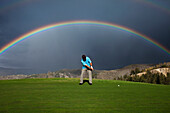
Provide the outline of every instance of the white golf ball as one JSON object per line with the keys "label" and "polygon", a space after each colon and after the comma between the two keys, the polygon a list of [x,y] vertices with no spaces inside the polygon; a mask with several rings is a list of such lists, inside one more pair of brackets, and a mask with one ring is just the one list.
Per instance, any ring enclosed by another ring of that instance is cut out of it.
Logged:
{"label": "white golf ball", "polygon": [[120,86],[119,84],[118,87]]}

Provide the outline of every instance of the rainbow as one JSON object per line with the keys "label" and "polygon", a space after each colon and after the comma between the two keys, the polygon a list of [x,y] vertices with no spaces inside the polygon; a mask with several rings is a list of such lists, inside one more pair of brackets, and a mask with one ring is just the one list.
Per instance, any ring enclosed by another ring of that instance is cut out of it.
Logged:
{"label": "rainbow", "polygon": [[155,2],[157,1],[145,0],[134,0],[134,1],[148,5],[151,7],[159,9],[169,14],[170,14],[170,9],[161,5],[158,3]]}
{"label": "rainbow", "polygon": [[116,28],[120,30],[128,32],[137,36],[144,39],[145,40],[156,46],[165,52],[169,54],[170,53],[168,49],[159,43],[155,41],[147,36],[136,31],[127,27],[111,23],[99,21],[92,21],[84,20],[81,20],[77,21],[69,21],[56,23],[44,26],[37,29],[35,29],[29,32],[24,34],[7,44],[0,49],[0,55],[1,55],[8,50],[18,44],[26,39],[27,39],[36,34],[52,29],[66,26],[81,25],[96,25],[114,28]]}
{"label": "rainbow", "polygon": [[0,6],[0,13],[5,13],[7,11],[11,10],[20,6],[24,6],[25,5],[39,0],[19,0],[17,1],[12,1],[7,4],[5,4],[2,6]]}

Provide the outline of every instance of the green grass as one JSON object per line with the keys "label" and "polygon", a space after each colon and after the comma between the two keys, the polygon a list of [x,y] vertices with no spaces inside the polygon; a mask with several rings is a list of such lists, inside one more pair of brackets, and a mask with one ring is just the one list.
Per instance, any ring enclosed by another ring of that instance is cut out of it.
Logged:
{"label": "green grass", "polygon": [[[118,113],[170,113],[170,85],[158,85],[142,83],[122,81],[108,80],[93,80],[93,86],[89,85],[86,83],[82,85],[78,85],[80,79],[64,79],[55,78],[51,79],[32,79],[10,80],[0,80],[0,112],[11,113],[49,113],[47,112],[62,113],[111,113],[109,112]],[[117,87],[119,83],[120,87]]]}

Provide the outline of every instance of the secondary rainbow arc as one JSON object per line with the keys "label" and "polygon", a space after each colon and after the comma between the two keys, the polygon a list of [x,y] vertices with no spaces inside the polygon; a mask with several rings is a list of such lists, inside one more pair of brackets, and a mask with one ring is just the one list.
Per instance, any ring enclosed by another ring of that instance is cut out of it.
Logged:
{"label": "secondary rainbow arc", "polygon": [[[41,1],[39,0],[17,0],[19,1],[15,0],[17,1],[8,4],[0,7],[0,13],[5,11],[11,9],[15,8],[19,6],[24,6],[22,5],[27,4],[32,3],[36,1]],[[163,7],[161,4],[157,3],[155,2],[157,1],[143,0],[134,0],[134,1],[149,5],[151,7],[153,7],[164,11],[168,13],[169,15],[170,13],[170,8]]]}
{"label": "secondary rainbow arc", "polygon": [[147,41],[151,43],[159,48],[165,52],[169,55],[170,51],[165,47],[159,43],[155,41],[147,36],[134,30],[127,27],[112,23],[105,22],[101,21],[95,21],[83,20],[80,20],[76,21],[69,21],[56,23],[44,26],[37,29],[35,29],[25,34],[24,34],[12,41],[7,44],[0,49],[0,55],[1,55],[8,50],[14,46],[18,44],[24,40],[31,37],[32,36],[41,32],[49,30],[55,28],[63,26],[76,25],[97,25],[110,27],[120,29],[118,30],[122,30],[130,33],[142,38]]}

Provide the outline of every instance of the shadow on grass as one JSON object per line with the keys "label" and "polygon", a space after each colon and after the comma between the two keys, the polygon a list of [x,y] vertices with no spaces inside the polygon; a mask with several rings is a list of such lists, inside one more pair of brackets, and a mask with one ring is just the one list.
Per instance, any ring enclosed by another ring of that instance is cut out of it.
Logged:
{"label": "shadow on grass", "polygon": [[83,80],[83,84],[87,82],[90,86],[89,80]]}

